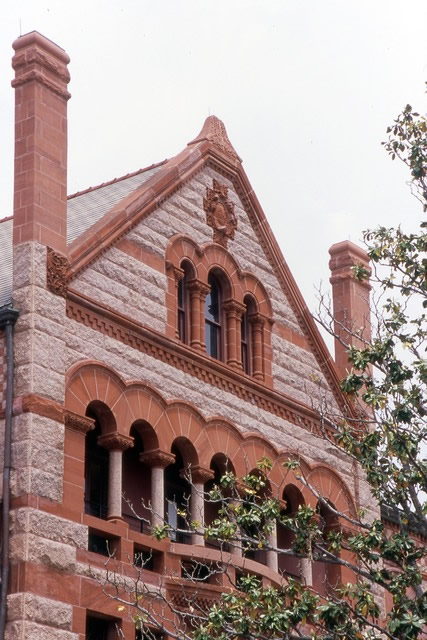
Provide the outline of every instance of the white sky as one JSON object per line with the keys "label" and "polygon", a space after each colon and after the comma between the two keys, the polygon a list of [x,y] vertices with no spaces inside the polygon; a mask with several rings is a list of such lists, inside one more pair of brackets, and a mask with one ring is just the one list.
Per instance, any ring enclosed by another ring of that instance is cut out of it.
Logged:
{"label": "white sky", "polygon": [[92,0],[67,2],[59,0],[5,0],[0,25],[0,218],[12,212],[13,119],[11,42],[21,34],[36,29],[64,48],[70,56],[69,147],[69,193],[112,179],[176,154],[198,133],[209,112],[222,119],[306,301],[311,310],[316,306],[314,285],[328,280],[328,247],[346,238],[358,243],[364,229],[377,225],[415,224],[421,211],[405,183],[408,175],[404,167],[391,161],[379,143],[385,139],[385,128],[408,102],[425,113],[424,83],[427,78],[427,0]]}

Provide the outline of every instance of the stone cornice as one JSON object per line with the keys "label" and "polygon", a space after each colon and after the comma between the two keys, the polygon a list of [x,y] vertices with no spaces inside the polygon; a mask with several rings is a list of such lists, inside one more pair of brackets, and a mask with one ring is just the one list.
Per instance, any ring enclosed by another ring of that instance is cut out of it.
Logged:
{"label": "stone cornice", "polygon": [[255,379],[244,378],[238,371],[222,362],[212,359],[200,352],[182,343],[168,338],[162,334],[139,324],[123,315],[89,299],[85,296],[68,288],[67,297],[67,316],[103,334],[107,334],[122,343],[172,366],[188,374],[238,397],[293,424],[297,425],[321,437],[334,435],[327,425],[322,431],[318,414],[312,408],[268,387]]}
{"label": "stone cornice", "polygon": [[27,394],[29,395],[16,396],[13,401],[13,415],[16,416],[25,413],[31,413],[54,420],[61,423],[64,423],[64,407],[59,403],[49,398],[36,394]]}

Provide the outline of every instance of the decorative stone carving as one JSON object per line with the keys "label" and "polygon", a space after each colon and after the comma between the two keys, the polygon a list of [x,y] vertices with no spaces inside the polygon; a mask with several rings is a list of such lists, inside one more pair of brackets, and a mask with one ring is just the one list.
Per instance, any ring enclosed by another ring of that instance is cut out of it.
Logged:
{"label": "decorative stone carving", "polygon": [[159,448],[151,451],[141,453],[139,456],[139,461],[151,467],[156,467],[165,468],[171,464],[175,463],[175,455],[171,453],[162,452]]}
{"label": "decorative stone carving", "polygon": [[195,139],[188,143],[188,146],[197,144],[203,141],[208,141],[217,147],[234,161],[242,162],[240,158],[233,147],[229,139],[223,122],[213,115],[207,118],[200,133]]}
{"label": "decorative stone carving", "polygon": [[80,415],[67,410],[66,409],[64,416],[64,422],[66,427],[84,434],[86,434],[95,428],[95,420],[89,417]]}
{"label": "decorative stone carving", "polygon": [[228,190],[227,186],[220,183],[215,179],[213,179],[213,189],[207,188],[207,193],[203,200],[203,204],[206,215],[207,224],[213,228],[213,241],[216,242],[226,248],[227,244],[229,238],[234,239],[235,230],[237,227],[237,219],[234,213],[234,205],[228,198]]}
{"label": "decorative stone carving", "polygon": [[176,283],[178,284],[180,280],[184,277],[184,270],[179,267],[177,267],[170,261],[166,261],[166,270],[170,272],[170,273],[174,275]]}
{"label": "decorative stone carving", "polygon": [[48,246],[47,248],[47,287],[50,291],[59,296],[66,297],[67,285],[66,277],[69,266],[68,258],[56,252]]}
{"label": "decorative stone carving", "polygon": [[116,450],[123,451],[129,448],[133,447],[134,438],[115,432],[113,433],[105,434],[98,437],[98,445],[108,450]]}
{"label": "decorative stone carving", "polygon": [[263,328],[267,319],[266,317],[259,313],[255,313],[250,315],[249,315],[248,319],[254,327],[256,327]]}
{"label": "decorative stone carving", "polygon": [[210,287],[201,281],[197,279],[193,279],[187,283],[187,287],[190,292],[190,294],[199,296],[202,300],[206,297],[210,290]]}
{"label": "decorative stone carving", "polygon": [[227,315],[232,315],[238,319],[241,319],[246,310],[246,306],[234,300],[231,299],[223,303],[223,307]]}

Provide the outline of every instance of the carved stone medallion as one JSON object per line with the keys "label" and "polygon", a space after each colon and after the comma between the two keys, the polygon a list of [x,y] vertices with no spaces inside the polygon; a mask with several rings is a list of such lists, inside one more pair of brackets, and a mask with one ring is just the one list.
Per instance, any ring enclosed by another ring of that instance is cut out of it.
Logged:
{"label": "carved stone medallion", "polygon": [[213,228],[213,241],[218,243],[226,248],[228,239],[234,239],[234,234],[237,227],[237,220],[234,211],[234,205],[228,198],[228,188],[213,178],[213,188],[206,187],[206,197],[203,198],[203,202],[207,224]]}
{"label": "carved stone medallion", "polygon": [[47,288],[58,296],[66,297],[67,285],[66,279],[69,263],[66,257],[56,252],[48,246],[47,249]]}

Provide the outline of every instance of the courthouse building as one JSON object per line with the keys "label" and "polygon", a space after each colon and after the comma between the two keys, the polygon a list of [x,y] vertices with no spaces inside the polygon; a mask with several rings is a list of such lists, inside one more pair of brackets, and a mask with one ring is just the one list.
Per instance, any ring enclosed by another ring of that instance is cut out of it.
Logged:
{"label": "courthouse building", "polygon": [[[176,157],[72,195],[67,195],[67,145],[68,57],[65,51],[35,31],[15,40],[13,87],[16,95],[14,213],[0,222],[0,424],[4,436],[3,557],[1,620],[7,640],[40,639],[75,640],[112,638],[117,623],[127,640],[135,640],[135,628],[128,611],[106,597],[93,572],[105,565],[107,549],[113,550],[118,570],[129,571],[135,554],[148,559],[140,575],[147,584],[161,585],[167,598],[179,608],[186,579],[185,568],[191,559],[221,563],[225,554],[198,534],[180,534],[156,543],[150,535],[151,526],[165,519],[180,525],[179,507],[185,495],[191,495],[191,512],[196,520],[208,522],[214,517],[212,506],[203,502],[203,491],[227,469],[243,476],[264,456],[272,460],[271,488],[291,512],[304,502],[316,507],[316,498],[281,463],[294,456],[317,491],[338,509],[353,516],[359,508],[375,511],[368,488],[352,461],[328,442],[328,427],[320,423],[318,407],[337,415],[346,408],[339,384],[346,365],[345,351],[338,342],[333,360],[307,308],[221,120],[208,116],[200,132]],[[336,319],[359,328],[367,324],[369,285],[353,280],[351,265],[368,261],[362,250],[346,240],[330,249],[331,280]],[[324,592],[330,580],[352,580],[352,575],[265,551],[245,554],[231,547],[233,571],[248,571],[275,585],[290,574]],[[207,582],[198,588],[204,602],[212,602],[221,591],[221,585]],[[273,537],[278,546],[289,544],[289,532],[279,528]],[[192,471],[189,485],[185,470]]]}

